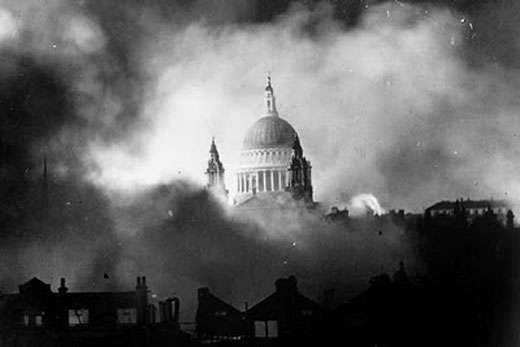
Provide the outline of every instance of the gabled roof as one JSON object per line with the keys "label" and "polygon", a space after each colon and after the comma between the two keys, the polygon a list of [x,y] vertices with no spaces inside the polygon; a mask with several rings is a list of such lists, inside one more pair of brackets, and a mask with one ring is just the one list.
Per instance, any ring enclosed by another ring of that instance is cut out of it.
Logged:
{"label": "gabled roof", "polygon": [[[210,293],[208,288],[199,288],[199,305],[197,311],[204,311],[209,306],[213,309],[217,307],[221,310],[225,310],[225,311],[233,313],[242,314],[243,312],[231,305],[225,302],[219,298],[214,295]],[[205,307],[201,307],[200,302],[204,302]]]}
{"label": "gabled roof", "polygon": [[[252,315],[256,315],[261,314],[268,311],[273,308],[277,308],[286,304],[288,300],[287,296],[284,295],[278,292],[275,292],[254,306],[249,310],[248,309],[248,314]],[[290,298],[293,304],[296,304],[296,306],[301,308],[318,309],[322,309],[317,303],[298,292],[295,292]]]}
{"label": "gabled roof", "polygon": [[20,293],[50,293],[52,292],[50,286],[50,284],[47,284],[35,277],[30,280],[24,284],[20,285],[19,288]]}
{"label": "gabled roof", "polygon": [[312,300],[306,297],[299,292],[297,288],[297,280],[293,275],[288,278],[284,278],[278,279],[275,283],[276,291],[272,294],[251,308],[248,312],[248,314],[253,316],[278,312],[282,309],[304,309],[321,310],[320,306]]}

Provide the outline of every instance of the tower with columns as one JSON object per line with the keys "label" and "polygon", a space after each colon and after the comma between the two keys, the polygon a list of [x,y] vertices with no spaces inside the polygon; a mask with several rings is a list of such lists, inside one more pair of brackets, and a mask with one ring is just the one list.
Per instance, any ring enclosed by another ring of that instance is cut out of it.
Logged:
{"label": "tower with columns", "polygon": [[225,170],[223,165],[220,159],[219,153],[216,146],[214,137],[213,136],[209,154],[210,152],[210,157],[208,161],[208,165],[205,173],[207,177],[207,181],[206,188],[210,189],[219,194],[227,195],[227,191],[225,187],[225,175],[224,177]]}
{"label": "tower with columns", "polygon": [[291,161],[288,169],[290,178],[288,181],[288,189],[296,200],[304,199],[304,201],[312,201],[311,167],[310,163],[303,155],[303,150],[300,143],[298,135],[296,135],[294,139],[293,150]]}

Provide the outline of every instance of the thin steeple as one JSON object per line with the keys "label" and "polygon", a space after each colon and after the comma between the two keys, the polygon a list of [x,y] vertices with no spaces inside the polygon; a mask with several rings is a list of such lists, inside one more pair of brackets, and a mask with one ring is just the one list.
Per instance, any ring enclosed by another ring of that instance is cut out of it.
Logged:
{"label": "thin steeple", "polygon": [[266,105],[267,115],[272,116],[278,116],[278,113],[276,109],[276,100],[274,95],[274,91],[271,84],[271,77],[269,71],[267,74],[265,92],[265,99]]}

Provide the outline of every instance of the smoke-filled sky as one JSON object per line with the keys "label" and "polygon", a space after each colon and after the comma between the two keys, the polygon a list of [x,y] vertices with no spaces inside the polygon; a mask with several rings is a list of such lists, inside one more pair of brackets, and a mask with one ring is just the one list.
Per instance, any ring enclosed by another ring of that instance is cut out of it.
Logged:
{"label": "smoke-filled sky", "polygon": [[[193,286],[211,284],[230,298],[251,284],[219,280],[220,271],[234,262],[228,248],[240,248],[244,255],[255,248],[259,256],[231,274],[259,271],[254,281],[264,284],[279,275],[289,275],[283,268],[288,246],[307,245],[293,271],[305,278],[315,275],[333,250],[330,279],[345,271],[360,278],[392,266],[409,252],[401,242],[402,231],[390,225],[384,239],[361,234],[333,237],[338,230],[330,230],[330,241],[317,241],[309,229],[285,234],[270,224],[265,237],[251,236],[260,229],[234,223],[198,189],[202,186],[211,137],[215,137],[225,167],[229,189],[234,191],[233,168],[237,166],[244,132],[262,115],[265,72],[270,70],[280,115],[291,123],[299,133],[306,156],[312,163],[315,198],[325,204],[344,204],[359,194],[374,194],[386,208],[403,208],[418,212],[435,201],[462,197],[507,199],[520,204],[519,160],[520,154],[517,90],[520,83],[520,5],[514,0],[476,1],[380,1],[178,0],[130,1],[0,0],[0,104],[2,108],[2,213],[12,251],[4,252],[3,278],[12,278],[11,284],[36,274],[53,281],[65,275],[81,288],[95,286],[97,281],[82,283],[99,272],[149,273],[165,292],[176,283],[184,283],[184,293],[192,293]],[[42,157],[47,155],[51,212],[43,224],[33,211],[41,201]],[[213,232],[226,233],[219,241],[207,235]],[[202,205],[210,212],[198,214]],[[307,224],[320,228],[318,220]],[[338,248],[337,239],[347,244]],[[23,197],[32,197],[26,206]],[[16,263],[16,272],[7,258]]]}
{"label": "smoke-filled sky", "polygon": [[[211,136],[215,136],[227,171],[228,187],[234,192],[233,168],[237,165],[244,132],[263,112],[263,88],[265,71],[271,71],[281,115],[292,123],[301,135],[306,155],[313,163],[316,198],[329,204],[340,203],[359,193],[370,192],[381,198],[386,206],[419,210],[440,199],[471,197],[518,198],[515,178],[517,150],[516,81],[514,50],[514,4],[485,5],[470,13],[440,5],[425,5],[391,2],[364,4],[354,24],[348,25],[336,15],[332,6],[322,3],[311,6],[292,4],[266,22],[254,23],[241,21],[255,6],[233,6],[202,11],[195,6],[187,10],[195,19],[188,21],[178,19],[186,9],[171,9],[170,18],[161,18],[156,9],[130,8],[139,13],[132,28],[140,27],[137,42],[126,42],[125,59],[136,79],[106,86],[102,109],[89,109],[105,131],[114,131],[116,138],[92,135],[81,159],[88,166],[86,178],[102,186],[131,189],[138,185],[151,185],[182,177],[201,183]],[[105,54],[103,43],[109,44],[110,24],[98,21],[98,27],[83,24],[80,39],[93,41],[86,45]],[[104,83],[100,75],[78,82],[87,93],[97,94]],[[127,91],[128,82],[137,84],[132,93]],[[497,35],[504,42],[499,46],[495,43]]]}
{"label": "smoke-filled sky", "polygon": [[[328,203],[343,203],[352,196],[368,192],[379,196],[385,206],[419,210],[438,200],[460,197],[520,198],[514,173],[517,168],[517,30],[518,5],[511,1],[426,3],[361,1],[328,2],[220,1],[142,1],[2,1],[2,69],[7,79],[45,69],[64,89],[46,97],[39,121],[47,124],[45,134],[54,165],[62,173],[80,171],[81,178],[105,189],[135,190],[138,186],[151,186],[181,178],[202,184],[210,140],[214,135],[227,171],[228,188],[234,192],[233,170],[237,165],[244,133],[263,112],[263,90],[265,71],[271,71],[280,113],[299,131],[307,158],[313,162],[316,199]],[[66,103],[67,110],[54,110],[56,101]]]}

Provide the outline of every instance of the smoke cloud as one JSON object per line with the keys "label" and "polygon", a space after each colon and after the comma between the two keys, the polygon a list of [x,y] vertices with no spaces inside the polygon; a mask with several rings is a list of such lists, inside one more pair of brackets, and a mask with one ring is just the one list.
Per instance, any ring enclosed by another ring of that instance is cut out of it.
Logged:
{"label": "smoke cloud", "polygon": [[210,138],[215,136],[227,170],[227,183],[232,192],[236,190],[233,169],[237,167],[243,134],[263,112],[263,76],[267,70],[272,72],[280,115],[289,120],[299,132],[307,156],[313,163],[316,198],[330,204],[347,201],[357,194],[371,191],[387,205],[418,211],[439,199],[452,199],[457,196],[507,198],[515,200],[514,180],[496,176],[495,168],[509,172],[516,169],[515,162],[506,158],[515,156],[515,98],[508,81],[497,67],[480,59],[478,68],[466,58],[474,50],[472,40],[480,39],[480,27],[467,16],[443,7],[414,5],[395,2],[368,7],[361,16],[357,27],[347,29],[334,19],[332,8],[323,4],[311,11],[298,5],[269,24],[214,26],[203,21],[197,21],[179,30],[155,29],[155,39],[142,44],[139,62],[151,82],[146,88],[148,93],[140,118],[142,123],[123,142],[91,145],[89,158],[99,170],[88,176],[95,184],[124,188],[162,183],[181,177],[201,184]]}

